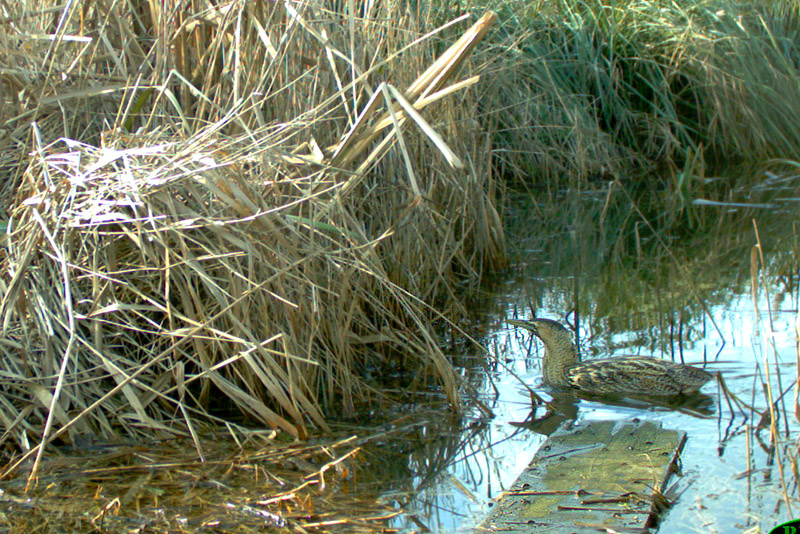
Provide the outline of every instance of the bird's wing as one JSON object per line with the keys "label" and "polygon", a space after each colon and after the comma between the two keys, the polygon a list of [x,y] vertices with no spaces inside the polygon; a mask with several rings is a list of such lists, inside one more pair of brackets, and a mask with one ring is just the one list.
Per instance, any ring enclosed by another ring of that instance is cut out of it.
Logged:
{"label": "bird's wing", "polygon": [[567,370],[567,379],[570,384],[584,391],[596,393],[617,392],[670,395],[679,393],[680,389],[673,378],[675,370],[670,367],[675,365],[661,360],[639,357],[619,357],[615,358],[588,361],[572,367]]}

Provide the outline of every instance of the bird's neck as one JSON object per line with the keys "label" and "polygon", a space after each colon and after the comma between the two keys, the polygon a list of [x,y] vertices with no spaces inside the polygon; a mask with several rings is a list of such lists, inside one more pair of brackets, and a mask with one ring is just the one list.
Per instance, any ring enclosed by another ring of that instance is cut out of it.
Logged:
{"label": "bird's neck", "polygon": [[574,344],[569,340],[555,341],[546,346],[543,364],[543,378],[545,383],[554,386],[569,386],[566,377],[566,370],[570,367],[580,362],[580,358]]}

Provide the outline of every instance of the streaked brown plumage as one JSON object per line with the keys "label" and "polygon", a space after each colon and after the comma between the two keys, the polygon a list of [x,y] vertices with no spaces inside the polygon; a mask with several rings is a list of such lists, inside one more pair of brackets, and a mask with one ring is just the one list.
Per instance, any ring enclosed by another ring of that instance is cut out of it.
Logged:
{"label": "streaked brown plumage", "polygon": [[589,394],[623,394],[665,396],[694,393],[714,376],[710,373],[698,368],[661,359],[641,356],[629,356],[594,360],[582,363],[572,339],[572,333],[556,321],[545,319],[535,319],[530,321],[508,320],[509,324],[525,328],[541,339],[545,347],[543,362],[543,378],[546,385],[573,388]]}

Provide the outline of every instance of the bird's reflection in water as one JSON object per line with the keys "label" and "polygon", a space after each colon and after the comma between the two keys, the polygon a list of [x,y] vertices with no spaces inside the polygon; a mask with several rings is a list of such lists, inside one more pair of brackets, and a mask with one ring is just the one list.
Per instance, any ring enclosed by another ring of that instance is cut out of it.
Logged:
{"label": "bird's reflection in water", "polygon": [[570,392],[564,392],[553,397],[551,401],[542,403],[534,401],[532,410],[527,419],[521,423],[510,423],[514,426],[527,429],[542,435],[549,436],[564,423],[568,421],[571,422],[577,418],[579,397]]}
{"label": "bird's reflection in water", "polygon": [[584,400],[608,405],[641,410],[673,410],[699,418],[710,418],[716,415],[714,398],[705,394],[682,395],[670,397],[644,396],[631,396],[589,395],[572,391],[554,391],[552,399],[548,402],[538,402],[534,400],[533,407],[527,419],[521,423],[511,423],[512,425],[527,429],[542,435],[549,436],[565,422],[574,422],[578,416],[580,401]]}

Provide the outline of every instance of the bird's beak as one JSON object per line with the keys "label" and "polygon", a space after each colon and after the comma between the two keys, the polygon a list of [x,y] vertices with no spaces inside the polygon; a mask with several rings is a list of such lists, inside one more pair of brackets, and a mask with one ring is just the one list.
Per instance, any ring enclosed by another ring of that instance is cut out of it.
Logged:
{"label": "bird's beak", "polygon": [[516,326],[524,328],[529,331],[536,332],[536,326],[534,322],[523,320],[518,320],[510,319],[506,322],[512,326]]}

